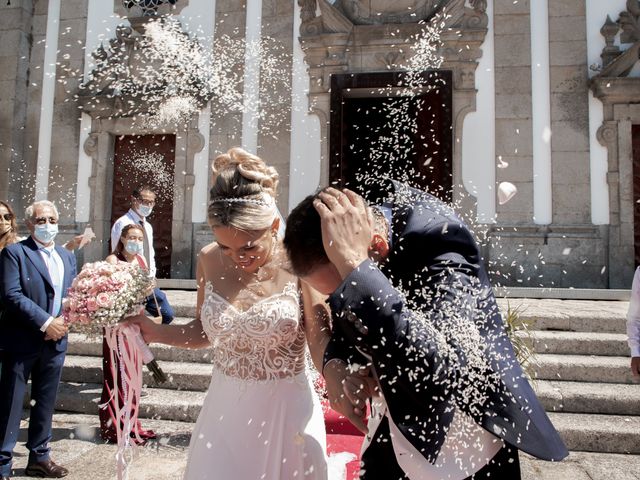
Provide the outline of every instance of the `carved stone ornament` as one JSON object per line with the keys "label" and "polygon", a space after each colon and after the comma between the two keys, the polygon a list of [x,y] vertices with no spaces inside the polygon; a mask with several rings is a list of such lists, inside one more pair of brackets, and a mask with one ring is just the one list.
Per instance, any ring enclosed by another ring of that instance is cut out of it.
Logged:
{"label": "carved stone ornament", "polygon": [[176,4],[178,0],[122,0],[123,6],[134,16],[153,16],[158,14],[158,9],[163,5],[167,4],[172,6]]}
{"label": "carved stone ornament", "polygon": [[[96,64],[87,81],[79,87],[79,101],[84,112],[95,118],[126,117],[134,117],[141,114],[147,114],[153,106],[157,104],[159,99],[170,97],[175,86],[165,78],[161,78],[140,87],[140,79],[144,79],[149,71],[153,71],[158,59],[146,54],[149,43],[145,36],[145,25],[154,17],[143,17],[132,23],[133,27],[126,25],[120,25],[116,28],[115,37],[109,40],[106,46],[102,43],[92,54]],[[188,38],[188,34],[183,31],[179,22],[168,17],[163,17],[152,21],[175,22],[182,33]],[[196,98],[198,106],[203,106],[211,98]]]}
{"label": "carved stone ornament", "polygon": [[334,6],[342,11],[350,21],[357,25],[381,24],[386,23],[414,23],[417,21],[428,19],[446,4],[448,0],[397,0],[393,1],[383,0],[339,0],[334,3]]}
{"label": "carved stone ornament", "polygon": [[[594,96],[606,104],[619,104],[636,103],[640,92],[640,78],[628,77],[629,73],[637,63],[640,55],[640,0],[627,0],[625,11],[621,12],[616,23],[608,16],[600,32],[605,37],[605,46],[602,52],[603,66],[599,73],[590,80],[590,86]],[[614,45],[615,39],[619,35],[621,44],[632,44],[624,50]]]}
{"label": "carved stone ornament", "polygon": [[[471,8],[465,7],[465,0],[397,0],[392,2],[384,0],[298,0],[301,10],[301,23],[300,32],[302,36],[316,35],[324,33],[349,33],[354,25],[377,25],[415,23],[426,21],[433,17],[438,11],[446,11],[451,24],[481,28],[487,26],[488,20],[486,14],[487,0],[470,0]],[[320,10],[320,15],[316,16],[316,10]]]}
{"label": "carved stone ornament", "polygon": [[[615,22],[608,16],[600,31],[605,40],[605,46],[602,51],[601,56],[603,61],[602,69],[595,78],[604,78],[623,77],[627,76],[637,61],[640,50],[640,0],[627,0],[626,5],[626,10],[620,13],[617,21]],[[621,44],[632,44],[628,49],[622,50],[614,44],[616,36],[619,35]]]}
{"label": "carved stone ornament", "polygon": [[620,13],[620,17],[618,21],[622,30],[621,39],[621,43],[633,43],[640,40],[640,1],[636,0],[627,0],[626,6],[627,10]]}

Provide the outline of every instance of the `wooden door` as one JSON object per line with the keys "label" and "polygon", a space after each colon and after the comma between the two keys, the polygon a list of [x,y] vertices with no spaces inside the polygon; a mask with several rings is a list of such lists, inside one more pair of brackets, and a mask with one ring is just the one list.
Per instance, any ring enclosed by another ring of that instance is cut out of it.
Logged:
{"label": "wooden door", "polygon": [[155,256],[158,278],[169,278],[171,271],[172,233],[172,219],[174,192],[175,154],[176,135],[127,135],[117,137],[115,143],[111,224],[130,209],[130,197],[133,190],[140,185],[149,185],[154,188],[156,195],[156,204],[148,220],[153,227]]}
{"label": "wooden door", "polygon": [[635,264],[636,267],[640,265],[640,125],[632,125],[632,144],[633,166],[633,184],[634,206],[634,242]]}
{"label": "wooden door", "polygon": [[397,87],[406,83],[406,75],[402,72],[333,75],[331,80],[330,183],[350,187],[366,194],[366,179],[378,176],[387,176],[427,191],[446,201],[451,201],[452,189],[452,84],[450,71],[433,71],[424,73],[417,79],[410,82],[416,93],[410,96],[401,96]]}

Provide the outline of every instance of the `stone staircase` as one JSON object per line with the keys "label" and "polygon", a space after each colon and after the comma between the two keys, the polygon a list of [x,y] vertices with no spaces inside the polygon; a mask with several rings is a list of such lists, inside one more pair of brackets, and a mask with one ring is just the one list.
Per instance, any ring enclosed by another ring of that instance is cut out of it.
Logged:
{"label": "stone staircase", "polygon": [[[512,308],[519,307],[521,317],[529,322],[533,331],[536,356],[536,378],[534,386],[553,422],[572,451],[640,454],[640,384],[635,383],[630,373],[625,331],[625,316],[628,305],[627,301],[603,301],[510,298],[508,303]],[[147,372],[146,377],[148,395],[141,399],[141,417],[188,422],[195,422],[209,382],[211,371],[209,350],[187,350],[163,346],[154,346],[153,350],[162,367],[171,380],[157,389]],[[96,414],[101,388],[101,339],[91,339],[72,332],[57,404],[58,411]],[[178,316],[176,323],[187,323],[195,315],[195,291],[169,291],[168,296]],[[507,300],[500,299],[501,308],[506,312]]]}

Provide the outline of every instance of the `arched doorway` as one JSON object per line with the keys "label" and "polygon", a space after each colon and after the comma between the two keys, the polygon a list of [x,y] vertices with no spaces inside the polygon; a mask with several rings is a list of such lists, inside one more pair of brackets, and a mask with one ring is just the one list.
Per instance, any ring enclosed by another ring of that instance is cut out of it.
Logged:
{"label": "arched doorway", "polygon": [[[448,202],[452,200],[452,157],[453,143],[452,120],[452,71],[429,71],[410,79],[402,72],[387,73],[335,74],[331,77],[330,156],[330,184],[348,186],[366,193],[366,181],[380,175],[402,181],[429,192]],[[409,82],[410,94],[403,87]]]}
{"label": "arched doorway", "polygon": [[150,185],[156,193],[156,205],[148,219],[154,230],[154,246],[157,271],[156,278],[171,278],[172,230],[174,191],[176,135],[172,134],[157,134],[155,135],[122,135],[115,137],[114,154],[114,168],[111,213],[111,225],[121,216],[128,211],[130,204],[130,195],[135,188],[141,185]]}

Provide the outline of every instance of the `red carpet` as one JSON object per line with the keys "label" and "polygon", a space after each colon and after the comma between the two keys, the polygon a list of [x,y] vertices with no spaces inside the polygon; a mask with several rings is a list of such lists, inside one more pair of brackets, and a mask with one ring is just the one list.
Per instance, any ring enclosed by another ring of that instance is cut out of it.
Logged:
{"label": "red carpet", "polygon": [[363,439],[363,434],[359,431],[344,417],[330,408],[327,400],[323,399],[322,402],[327,433],[327,450],[328,454],[344,452],[353,453],[357,458],[347,464],[347,480],[357,480],[358,476],[360,460],[360,450]]}

